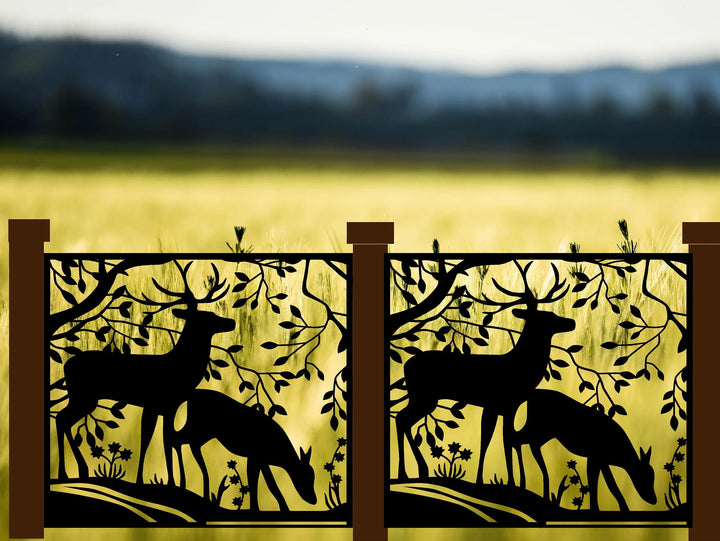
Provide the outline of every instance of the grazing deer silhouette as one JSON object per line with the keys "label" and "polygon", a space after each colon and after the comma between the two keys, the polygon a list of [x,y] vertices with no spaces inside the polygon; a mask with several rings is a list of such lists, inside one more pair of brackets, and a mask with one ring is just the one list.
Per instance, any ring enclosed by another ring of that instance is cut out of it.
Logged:
{"label": "grazing deer silhouette", "polygon": [[654,488],[654,470],[650,464],[651,446],[646,452],[641,448],[638,456],[629,438],[620,425],[608,416],[557,391],[536,389],[527,400],[527,415],[525,424],[513,437],[513,446],[517,452],[520,464],[521,486],[525,487],[525,475],[521,452],[523,444],[528,444],[542,472],[543,486],[543,497],[549,499],[549,480],[547,468],[540,448],[549,441],[555,438],[569,451],[577,456],[586,457],[590,504],[591,510],[598,510],[597,491],[601,472],[610,491],[617,501],[622,511],[629,511],[628,506],[611,473],[610,466],[618,466],[626,470],[640,496],[648,503],[655,504],[657,500]]}
{"label": "grazing deer silhouette", "polygon": [[121,354],[116,352],[96,351],[81,352],[67,360],[64,366],[64,382],[67,404],[56,416],[57,435],[59,456],[58,478],[67,479],[64,452],[64,440],[67,439],[78,466],[79,478],[89,477],[88,466],[71,434],[72,427],[96,408],[99,400],[106,399],[129,403],[143,408],[141,420],[141,444],[136,482],[142,483],[144,458],[159,417],[163,416],[163,443],[170,484],[174,484],[171,459],[171,448],[166,442],[172,431],[172,420],[178,407],[197,386],[205,375],[210,354],[212,336],[235,329],[235,321],[210,312],[198,310],[196,305],[216,301],[227,293],[227,288],[217,296],[212,296],[223,287],[225,280],[218,284],[218,272],[214,265],[215,276],[214,285],[202,299],[195,298],[190,290],[186,276],[190,263],[184,269],[176,262],[184,281],[185,291],[179,294],[163,288],[154,282],[156,287],[166,294],[178,299],[169,303],[156,303],[145,298],[149,304],[169,306],[182,303],[187,305],[186,309],[174,308],[172,312],[174,316],[185,320],[185,325],[173,349],[165,354]]}
{"label": "grazing deer silhouette", "polygon": [[219,392],[199,389],[193,392],[188,400],[186,423],[173,437],[173,445],[178,455],[181,479],[180,486],[185,487],[185,474],[182,461],[181,446],[188,443],[203,475],[203,497],[209,498],[209,474],[201,451],[202,445],[215,438],[230,452],[241,457],[246,457],[250,504],[251,510],[258,510],[257,492],[260,472],[282,511],[289,511],[288,506],[271,473],[270,466],[278,466],[286,471],[299,495],[308,503],[315,504],[317,500],[314,488],[315,473],[310,463],[311,447],[306,452],[301,448],[298,456],[288,436],[278,423],[266,415]]}
{"label": "grazing deer silhouette", "polygon": [[510,291],[493,282],[501,292],[517,300],[505,302],[493,301],[484,296],[480,301],[484,304],[498,306],[503,309],[522,303],[527,305],[527,309],[516,308],[511,311],[514,316],[525,320],[524,327],[513,349],[503,354],[469,354],[434,351],[421,352],[410,358],[404,365],[404,380],[408,403],[396,416],[396,423],[399,457],[398,479],[406,479],[404,440],[407,439],[418,466],[419,477],[427,477],[429,473],[427,463],[411,435],[412,427],[423,417],[431,413],[442,398],[483,407],[481,426],[481,441],[477,483],[482,483],[484,459],[499,416],[503,416],[503,441],[510,485],[514,484],[512,467],[511,446],[507,444],[512,435],[512,420],[518,407],[537,386],[544,376],[549,360],[552,337],[556,334],[571,331],[575,328],[575,321],[550,312],[537,310],[538,303],[553,303],[567,294],[567,287],[561,292],[566,280],[560,282],[557,268],[553,265],[555,282],[546,296],[537,299],[526,281],[529,264],[523,269],[516,260],[526,290],[522,293]]}

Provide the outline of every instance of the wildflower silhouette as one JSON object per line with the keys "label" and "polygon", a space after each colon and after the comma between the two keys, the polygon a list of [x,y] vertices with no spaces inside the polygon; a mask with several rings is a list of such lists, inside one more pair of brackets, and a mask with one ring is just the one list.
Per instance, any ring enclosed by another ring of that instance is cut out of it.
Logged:
{"label": "wildflower silhouette", "polygon": [[[231,503],[238,508],[236,509],[241,509],[244,502],[245,498],[249,491],[249,487],[243,484],[239,473],[237,469],[237,463],[234,459],[227,462],[227,467],[232,471],[232,475],[228,479],[230,485],[235,486],[239,485],[239,490],[240,496],[234,497]],[[218,495],[218,504],[219,506],[222,494],[219,488]],[[223,485],[221,482],[221,488]]]}
{"label": "wildflower silhouette", "polygon": [[577,463],[574,459],[567,462],[568,467],[574,474],[570,476],[569,481],[571,485],[579,485],[580,496],[576,497],[572,500],[572,504],[576,506],[578,510],[582,507],[585,497],[589,491],[589,487],[582,482],[582,479],[577,469]]}
{"label": "wildflower silhouette", "polygon": [[685,461],[686,454],[679,450],[687,445],[687,438],[681,437],[677,439],[677,445],[674,451],[670,462],[665,463],[664,468],[669,474],[668,492],[665,495],[665,503],[669,510],[677,507],[683,503],[680,494],[680,485],[683,477],[675,472],[677,464]]}
{"label": "wildflower silhouette", "polygon": [[125,475],[125,471],[121,465],[116,461],[128,461],[131,457],[132,451],[128,449],[123,449],[120,443],[113,442],[108,445],[108,452],[110,456],[107,456],[103,447],[98,445],[93,446],[91,452],[91,456],[99,460],[104,460],[93,472],[96,477],[115,479],[122,479]]}
{"label": "wildflower silhouette", "polygon": [[337,446],[334,452],[331,461],[324,465],[324,470],[331,474],[328,484],[328,491],[324,496],[326,505],[328,509],[334,509],[343,503],[340,495],[340,485],[342,481],[342,476],[338,474],[334,474],[336,463],[344,462],[345,458],[345,454],[340,451],[347,443],[346,438],[342,437],[337,439]]}
{"label": "wildflower silhouette", "polygon": [[446,456],[443,447],[435,445],[432,449],[432,457],[439,459],[444,460],[434,472],[437,477],[441,477],[455,479],[460,479],[464,477],[466,472],[460,465],[456,463],[459,460],[464,461],[468,461],[472,455],[472,451],[468,449],[463,449],[460,443],[453,442],[448,445],[448,452],[451,456]]}

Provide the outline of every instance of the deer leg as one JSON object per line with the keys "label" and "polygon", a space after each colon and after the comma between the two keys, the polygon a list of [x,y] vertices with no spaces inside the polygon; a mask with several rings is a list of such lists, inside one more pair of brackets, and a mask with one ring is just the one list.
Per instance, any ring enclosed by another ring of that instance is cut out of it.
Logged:
{"label": "deer leg", "polygon": [[203,479],[203,498],[210,500],[209,477],[208,471],[204,461],[200,445],[190,444],[190,448],[193,455],[201,471]]}
{"label": "deer leg", "polygon": [[483,469],[485,457],[493,434],[496,426],[498,415],[497,413],[486,408],[482,413],[481,426],[481,439],[479,463],[476,484],[483,484]]}
{"label": "deer leg", "polygon": [[543,492],[543,498],[550,500],[549,491],[549,476],[546,464],[542,455],[541,447],[537,445],[530,445],[531,451],[537,463],[540,468],[542,474]]}
{"label": "deer leg", "polygon": [[174,437],[174,431],[173,422],[174,412],[165,412],[163,415],[163,444],[167,470],[168,472],[168,486],[175,486],[172,456],[172,444]]}
{"label": "deer leg", "polygon": [[421,452],[412,437],[412,427],[425,415],[430,414],[435,407],[435,404],[431,404],[419,402],[411,397],[408,402],[407,406],[396,415],[396,428],[398,444],[399,461],[398,472],[398,479],[403,480],[407,480],[408,478],[405,467],[405,452],[404,444],[407,439],[418,466],[418,477],[429,477],[429,470],[427,464]]}
{"label": "deer leg", "polygon": [[512,461],[512,453],[515,430],[514,432],[513,422],[514,412],[510,412],[503,416],[503,444],[506,463],[506,467],[508,474],[508,486],[515,486],[514,473]]}
{"label": "deer leg", "polygon": [[141,417],[141,439],[139,460],[136,484],[143,484],[143,468],[145,456],[151,439],[156,427],[158,419],[158,415],[155,411],[144,408]]}
{"label": "deer leg", "polygon": [[254,511],[259,511],[258,500],[258,487],[260,468],[255,460],[248,458],[247,463],[248,485],[249,489],[250,509]]}
{"label": "deer leg", "polygon": [[84,416],[92,412],[95,406],[94,404],[85,404],[70,400],[65,408],[58,413],[56,417],[56,425],[58,444],[59,459],[58,470],[58,478],[65,480],[68,478],[65,466],[64,454],[64,442],[66,437],[74,457],[77,463],[79,478],[89,478],[89,471],[87,463],[78,446],[72,438],[72,427]]}
{"label": "deer leg", "polygon": [[183,460],[182,455],[182,445],[178,444],[175,448],[178,459],[179,470],[180,474],[180,487],[184,489],[186,488],[186,476],[184,468]]}
{"label": "deer leg", "polygon": [[65,466],[65,454],[64,450],[65,436],[65,427],[58,420],[62,411],[56,415],[56,428],[57,444],[59,456],[58,461],[58,480],[67,480],[68,478]]}
{"label": "deer leg", "polygon": [[513,446],[516,451],[518,459],[520,479],[520,487],[524,489],[526,486],[526,477],[523,459],[522,452],[522,444],[518,444]]}
{"label": "deer leg", "polygon": [[261,469],[262,474],[265,481],[272,495],[274,496],[278,503],[281,511],[289,511],[289,507],[288,507],[284,498],[275,481],[269,466],[264,464]]}
{"label": "deer leg", "polygon": [[593,459],[588,458],[587,463],[587,467],[588,483],[590,499],[590,509],[594,511],[599,511],[598,500],[598,490],[600,469]]}
{"label": "deer leg", "polygon": [[619,505],[621,511],[629,511],[629,507],[628,507],[624,498],[612,475],[609,465],[605,465],[601,468],[601,472],[610,491],[617,501]]}

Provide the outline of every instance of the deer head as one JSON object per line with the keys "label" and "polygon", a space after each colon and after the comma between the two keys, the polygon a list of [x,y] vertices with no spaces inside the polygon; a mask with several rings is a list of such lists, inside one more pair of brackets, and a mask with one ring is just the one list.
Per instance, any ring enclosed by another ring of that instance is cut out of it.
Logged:
{"label": "deer head", "polygon": [[657,501],[654,485],[655,474],[650,462],[652,450],[650,446],[646,452],[641,447],[639,456],[640,458],[639,463],[634,469],[631,475],[631,478],[638,493],[645,501],[654,505]]}
{"label": "deer head", "polygon": [[293,483],[299,495],[308,503],[314,505],[317,501],[314,487],[315,475],[314,471],[310,463],[312,449],[310,446],[306,452],[300,447],[299,462],[294,468],[291,477]]}

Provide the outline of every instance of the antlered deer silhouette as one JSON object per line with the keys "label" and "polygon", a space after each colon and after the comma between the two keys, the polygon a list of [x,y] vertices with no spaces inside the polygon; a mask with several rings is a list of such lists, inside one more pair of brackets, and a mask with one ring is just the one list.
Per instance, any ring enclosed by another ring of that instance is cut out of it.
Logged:
{"label": "antlered deer silhouette", "polygon": [[270,466],[278,466],[286,471],[299,495],[308,503],[315,504],[317,500],[314,488],[315,473],[310,463],[311,447],[305,452],[301,447],[299,455],[282,427],[273,419],[251,407],[245,405],[220,392],[199,389],[192,393],[187,404],[187,415],[185,424],[173,437],[173,445],[178,455],[181,479],[180,486],[185,487],[185,473],[182,460],[181,445],[188,444],[203,474],[203,496],[209,499],[209,474],[201,451],[202,445],[216,438],[229,452],[241,457],[247,457],[247,471],[251,510],[258,510],[257,492],[260,472],[282,511],[289,511],[288,506],[271,473]]}
{"label": "antlered deer silhouette", "polygon": [[525,475],[521,451],[523,444],[528,444],[542,472],[543,486],[543,496],[549,499],[549,476],[541,450],[544,444],[555,438],[569,451],[577,456],[586,457],[590,504],[591,510],[598,510],[598,492],[599,474],[602,473],[608,487],[622,511],[629,511],[628,506],[611,473],[610,466],[618,466],[626,470],[639,495],[650,504],[655,504],[657,500],[654,488],[654,470],[650,464],[651,446],[646,452],[641,448],[638,456],[628,436],[617,422],[593,408],[582,404],[557,391],[536,389],[527,400],[527,415],[525,425],[514,435],[513,447],[517,450],[520,466],[521,486],[525,487]]}
{"label": "antlered deer silhouette", "polygon": [[[482,483],[484,459],[499,416],[503,416],[503,443],[510,484],[514,484],[510,441],[512,429],[512,420],[518,407],[537,386],[544,377],[549,359],[552,337],[556,334],[571,331],[575,328],[575,322],[552,312],[537,310],[538,304],[555,302],[567,294],[566,279],[560,282],[557,269],[553,264],[555,282],[544,297],[536,298],[527,282],[527,273],[530,263],[523,267],[515,260],[524,284],[524,292],[514,292],[502,287],[493,279],[496,289],[516,300],[501,302],[494,301],[485,296],[478,300],[486,305],[498,306],[500,310],[524,303],[527,309],[516,308],[512,310],[512,315],[526,321],[514,348],[503,354],[469,354],[434,351],[421,352],[408,359],[404,366],[404,381],[408,403],[396,416],[396,423],[399,458],[398,479],[406,479],[404,443],[407,439],[418,466],[419,477],[428,477],[427,463],[411,435],[412,427],[423,417],[431,413],[442,398],[482,407],[481,440],[477,483]],[[443,376],[437,373],[441,368]]]}
{"label": "antlered deer silhouette", "polygon": [[198,310],[197,305],[201,303],[212,303],[224,296],[228,288],[221,291],[226,281],[218,282],[218,269],[214,266],[214,284],[203,298],[195,298],[187,281],[188,263],[184,268],[176,261],[176,265],[180,271],[185,288],[184,292],[174,292],[162,287],[153,279],[155,287],[176,300],[163,303],[152,301],[145,296],[146,304],[168,307],[184,303],[188,308],[175,308],[171,310],[175,317],[185,320],[185,325],[173,349],[165,354],[122,354],[115,352],[93,351],[82,352],[68,359],[64,366],[64,382],[67,404],[56,416],[57,436],[59,456],[58,478],[67,479],[63,444],[66,437],[77,463],[80,478],[88,477],[88,465],[71,435],[72,427],[96,408],[99,400],[106,399],[128,403],[143,408],[141,422],[141,444],[136,482],[142,483],[144,458],[159,417],[163,417],[163,443],[170,484],[174,484],[171,457],[171,448],[166,442],[172,431],[172,420],[178,407],[198,385],[206,372],[210,354],[212,336],[235,329],[235,321],[210,312]]}

